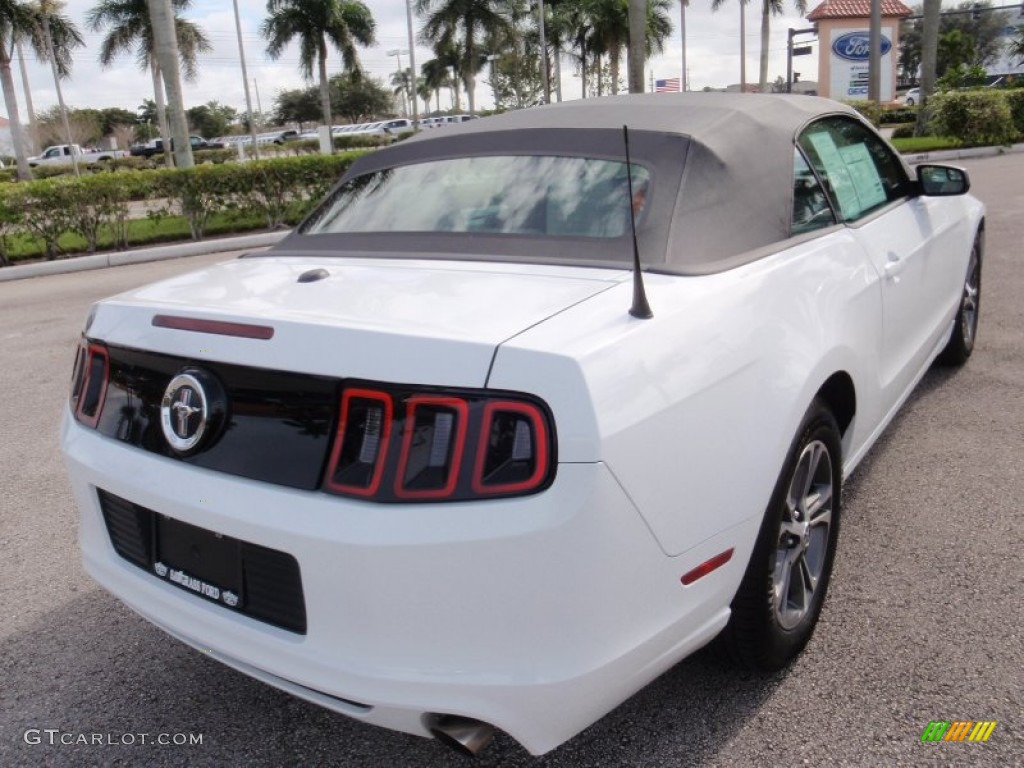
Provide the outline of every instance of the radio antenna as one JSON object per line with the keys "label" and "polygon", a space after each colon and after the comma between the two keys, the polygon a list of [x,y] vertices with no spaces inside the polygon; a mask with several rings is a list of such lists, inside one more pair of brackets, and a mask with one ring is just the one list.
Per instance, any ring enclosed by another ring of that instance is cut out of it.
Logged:
{"label": "radio antenna", "polygon": [[632,239],[633,253],[633,299],[629,314],[637,319],[649,319],[653,317],[653,313],[648,302],[643,281],[636,231],[632,176],[632,168],[630,156],[628,126],[623,124],[623,131],[628,187],[628,205]]}

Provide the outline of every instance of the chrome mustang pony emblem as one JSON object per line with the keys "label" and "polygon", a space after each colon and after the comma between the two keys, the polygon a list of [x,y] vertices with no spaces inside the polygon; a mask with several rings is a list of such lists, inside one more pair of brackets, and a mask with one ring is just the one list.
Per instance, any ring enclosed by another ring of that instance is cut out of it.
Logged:
{"label": "chrome mustang pony emblem", "polygon": [[176,375],[167,386],[162,399],[160,411],[162,432],[168,443],[175,452],[184,454],[196,450],[210,433],[211,421],[217,411],[222,411],[223,393],[218,383],[207,374],[197,369],[188,369]]}

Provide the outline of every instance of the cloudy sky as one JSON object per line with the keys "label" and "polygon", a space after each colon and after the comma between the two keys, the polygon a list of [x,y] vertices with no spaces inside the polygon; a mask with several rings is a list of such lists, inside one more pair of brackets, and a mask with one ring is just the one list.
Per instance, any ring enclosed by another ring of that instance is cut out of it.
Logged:
{"label": "cloudy sky", "polygon": [[[103,34],[86,29],[85,16],[95,0],[68,0],[65,11],[81,30],[87,44],[76,52],[72,79],[63,83],[65,102],[72,107],[122,107],[135,111],[144,98],[152,98],[151,78],[139,71],[133,59],[126,56],[107,69],[101,68],[96,59]],[[691,88],[720,87],[739,82],[740,8],[738,0],[728,0],[717,14],[710,11],[710,2],[693,1],[687,12],[687,58]],[[194,0],[187,17],[200,25],[211,39],[213,50],[201,56],[199,79],[185,87],[186,108],[214,100],[241,109],[245,108],[231,0]],[[266,0],[239,0],[245,49],[250,78],[255,81],[263,111],[270,112],[277,92],[306,85],[298,68],[298,50],[288,50],[276,63],[265,56],[265,43],[257,31],[266,13]],[[408,49],[404,0],[366,0],[377,22],[377,45],[360,53],[365,70],[384,79],[397,69],[396,57],[387,55],[389,50]],[[788,14],[772,18],[769,81],[785,73],[786,28],[808,26],[787,2]],[[663,54],[649,63],[655,78],[679,77],[682,69],[678,4],[672,12],[674,31]],[[37,112],[47,109],[58,101],[48,66],[41,65],[26,51],[33,102]],[[757,81],[760,30],[759,3],[751,3],[746,9],[747,81]],[[572,65],[563,63],[563,99],[580,97],[580,79],[573,76]],[[816,79],[817,55],[799,58],[795,67],[806,81]],[[490,89],[482,82],[478,88],[478,104],[484,107],[491,105]],[[417,65],[431,57],[430,49],[416,46]],[[25,120],[20,78],[15,70],[20,109]],[[328,61],[329,72],[338,71],[338,58]],[[448,108],[447,95],[442,96],[442,108]],[[402,66],[408,66],[407,54],[402,54]],[[818,5],[812,0],[809,9]]]}

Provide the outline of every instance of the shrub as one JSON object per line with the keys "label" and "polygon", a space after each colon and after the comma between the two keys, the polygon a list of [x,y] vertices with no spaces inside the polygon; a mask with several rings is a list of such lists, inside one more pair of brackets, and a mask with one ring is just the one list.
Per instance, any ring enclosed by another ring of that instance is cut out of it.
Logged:
{"label": "shrub", "polygon": [[21,222],[22,213],[21,209],[11,203],[6,195],[0,195],[0,266],[9,266],[11,262],[9,258],[8,236],[18,231],[18,227]]}
{"label": "shrub", "polygon": [[88,251],[95,250],[103,234],[110,233],[114,247],[126,246],[130,201],[163,200],[163,204],[146,215],[154,220],[176,212],[186,218],[192,239],[202,239],[213,215],[247,223],[262,219],[269,228],[300,219],[336,182],[360,152],[348,152],[330,156],[312,155],[236,163],[207,164],[188,169],[162,169],[89,174],[0,186],[0,264],[6,259],[6,236],[26,235],[41,239],[47,258],[55,258],[61,251],[59,238],[72,232],[81,236]]}
{"label": "shrub", "polygon": [[75,231],[77,223],[74,210],[73,196],[69,191],[70,187],[81,183],[81,179],[68,178],[64,179],[44,179],[20,184],[8,191],[4,201],[5,206],[20,211],[19,229],[40,238],[43,242],[45,257],[49,260],[55,259],[60,252],[59,237],[66,232]]}
{"label": "shrub", "polygon": [[315,153],[319,152],[319,139],[303,139],[301,140],[294,140],[286,143],[284,146],[296,155]]}
{"label": "shrub", "polygon": [[883,125],[910,123],[915,121],[917,112],[916,107],[900,107],[887,109],[881,112],[880,119],[880,124]]}
{"label": "shrub", "polygon": [[[74,167],[71,163],[64,165],[42,165],[32,168],[33,178],[37,180],[42,179],[48,179],[66,175],[74,175]],[[80,166],[80,172],[83,166]]]}
{"label": "shrub", "polygon": [[853,100],[844,102],[844,103],[858,111],[867,120],[877,127],[880,125],[883,108],[875,102],[867,100]]}
{"label": "shrub", "polygon": [[301,216],[332,187],[359,153],[344,153],[331,156],[311,155],[246,163],[246,173],[251,175],[239,198],[240,212],[258,214],[266,220],[268,227],[275,228],[295,218],[296,212]]}
{"label": "shrub", "polygon": [[333,137],[333,145],[336,150],[363,148],[375,148],[387,145],[391,143],[392,137],[387,135],[369,134],[362,134],[348,135],[342,134]]}
{"label": "shrub", "polygon": [[105,162],[101,165],[97,164],[98,169],[109,171],[118,171],[131,170],[136,171],[146,167],[147,164],[144,158],[135,158],[127,155],[124,157]]}
{"label": "shrub", "polygon": [[211,149],[197,150],[193,154],[194,163],[198,165],[207,163],[220,164],[237,158],[237,150],[230,148],[223,148],[221,149]]}
{"label": "shrub", "polygon": [[1011,118],[1016,134],[1016,138],[1024,137],[1024,88],[1008,88],[1001,91],[1011,113]]}
{"label": "shrub", "polygon": [[970,146],[986,144],[1008,144],[1014,132],[1014,126],[1010,108],[1003,92],[991,89],[966,91],[952,91],[935,95],[930,104],[932,111],[932,126],[936,135],[955,138]]}
{"label": "shrub", "polygon": [[945,91],[982,86],[988,77],[984,68],[976,64],[969,66],[962,63],[949,68],[943,76],[936,81],[936,90]]}
{"label": "shrub", "polygon": [[897,125],[893,130],[891,137],[895,139],[906,138],[912,138],[915,133],[915,123],[904,123],[906,124]]}

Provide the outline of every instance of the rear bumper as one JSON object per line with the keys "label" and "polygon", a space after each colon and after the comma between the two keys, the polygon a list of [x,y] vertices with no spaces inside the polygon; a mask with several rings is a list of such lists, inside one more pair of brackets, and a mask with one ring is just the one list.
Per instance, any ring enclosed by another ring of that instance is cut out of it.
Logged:
{"label": "rear bumper", "polygon": [[[534,754],[546,752],[577,733],[719,631],[726,619],[737,562],[686,589],[678,581],[691,559],[666,557],[625,494],[603,464],[562,464],[553,487],[538,495],[512,500],[423,505],[380,505],[278,487],[199,469],[123,446],[65,418],[62,442],[81,516],[80,541],[86,570],[106,589],[165,631],[254,677],[351,717],[427,737],[426,716],[435,713],[469,716],[503,729]],[[306,606],[307,634],[299,635],[232,612],[163,581],[121,558],[113,549],[98,505],[97,487],[195,526],[289,553],[299,561]],[[700,552],[718,545],[705,541]]]}

